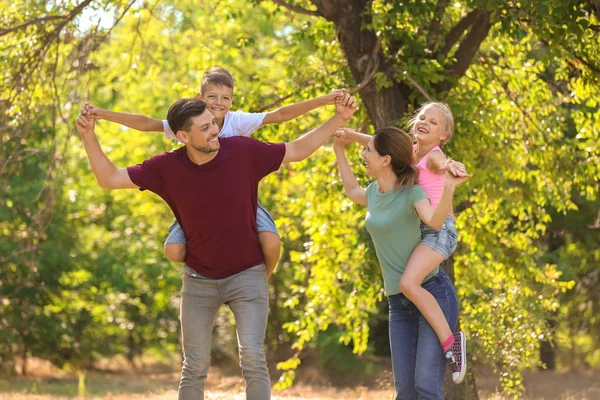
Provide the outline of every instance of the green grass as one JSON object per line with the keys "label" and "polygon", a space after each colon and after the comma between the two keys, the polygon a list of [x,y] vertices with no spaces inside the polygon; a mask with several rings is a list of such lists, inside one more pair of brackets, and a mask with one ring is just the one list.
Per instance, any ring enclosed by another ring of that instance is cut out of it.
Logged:
{"label": "green grass", "polygon": [[[154,376],[150,377],[146,376],[117,374],[92,374],[85,377],[85,395],[90,396],[104,396],[108,395],[153,393],[158,394],[171,390],[176,390],[178,384],[177,379],[171,375]],[[28,379],[18,378],[12,379],[0,378],[0,393],[39,394],[50,395],[62,397],[73,397],[79,395],[79,381],[77,377],[67,378],[46,378]]]}

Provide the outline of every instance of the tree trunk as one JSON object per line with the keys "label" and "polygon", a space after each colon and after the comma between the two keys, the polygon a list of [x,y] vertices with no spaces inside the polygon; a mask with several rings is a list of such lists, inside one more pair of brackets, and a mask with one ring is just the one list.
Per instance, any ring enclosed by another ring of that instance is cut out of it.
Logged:
{"label": "tree trunk", "polygon": [[377,43],[378,39],[374,31],[362,28],[367,24],[371,24],[372,20],[370,13],[364,11],[369,2],[362,0],[344,0],[340,1],[324,0],[316,4],[323,16],[334,23],[340,45],[345,55],[347,63],[356,82],[359,83],[370,76],[372,78],[359,91],[361,99],[375,128],[379,129],[392,124],[402,118],[408,108],[408,97],[413,89],[401,83],[395,82],[389,87],[377,90],[374,77],[369,72],[375,68],[375,72],[390,74],[392,70],[389,65],[381,48]]}
{"label": "tree trunk", "polygon": [[27,375],[28,352],[27,339],[27,338],[23,336],[23,341],[22,362],[22,367],[21,372],[22,376],[26,377]]}
{"label": "tree trunk", "polygon": [[[451,373],[448,368],[446,371],[446,376],[444,388],[446,400],[478,400],[478,395],[474,373],[472,373],[473,369],[472,361],[467,351],[467,372],[465,378],[461,384],[457,385],[452,382]],[[450,278],[454,285],[455,284],[454,263],[453,255],[441,265],[441,266]],[[460,319],[457,326],[457,330],[460,330]]]}
{"label": "tree trunk", "polygon": [[556,355],[555,353],[556,343],[554,340],[554,336],[556,328],[557,323],[555,317],[553,316],[549,318],[546,318],[546,322],[549,328],[550,333],[545,340],[540,341],[540,361],[544,364],[545,368],[544,367],[540,367],[541,370],[556,370]]}

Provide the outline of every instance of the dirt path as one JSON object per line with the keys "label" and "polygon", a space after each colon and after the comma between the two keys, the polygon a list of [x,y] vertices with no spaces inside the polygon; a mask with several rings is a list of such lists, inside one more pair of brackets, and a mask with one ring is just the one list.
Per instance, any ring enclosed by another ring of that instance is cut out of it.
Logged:
{"label": "dirt path", "polygon": [[[86,391],[85,399],[110,400],[140,399],[159,400],[176,399],[179,373],[170,371],[141,374],[126,371],[89,373],[86,378]],[[524,374],[526,391],[523,398],[527,400],[593,400],[600,399],[600,371],[556,372],[531,371]],[[304,380],[286,391],[273,393],[273,400],[290,400],[311,399],[334,400],[391,399],[393,392],[390,372],[386,371],[367,387],[340,388],[331,386],[324,377],[323,371],[316,370],[302,375]],[[78,395],[78,381],[76,377],[66,375],[56,370],[39,373],[33,378],[0,378],[0,400],[45,400],[82,399]],[[237,372],[211,367],[206,386],[205,400],[245,400],[243,380]],[[489,372],[485,372],[477,378],[477,383],[481,400],[500,400],[504,398],[498,394],[498,381]]]}

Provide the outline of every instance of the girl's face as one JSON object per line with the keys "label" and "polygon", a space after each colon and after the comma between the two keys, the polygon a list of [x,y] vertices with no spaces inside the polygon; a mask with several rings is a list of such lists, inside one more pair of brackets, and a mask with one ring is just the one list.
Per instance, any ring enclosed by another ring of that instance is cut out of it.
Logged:
{"label": "girl's face", "polygon": [[446,118],[442,111],[435,107],[430,106],[421,111],[417,118],[417,120],[413,128],[413,131],[419,144],[427,144],[440,145],[442,141],[448,138],[446,130]]}
{"label": "girl's face", "polygon": [[365,149],[361,154],[361,157],[364,161],[366,167],[366,171],[369,176],[373,177],[377,177],[389,164],[389,156],[382,156],[375,150],[373,137],[371,137],[368,144]]}

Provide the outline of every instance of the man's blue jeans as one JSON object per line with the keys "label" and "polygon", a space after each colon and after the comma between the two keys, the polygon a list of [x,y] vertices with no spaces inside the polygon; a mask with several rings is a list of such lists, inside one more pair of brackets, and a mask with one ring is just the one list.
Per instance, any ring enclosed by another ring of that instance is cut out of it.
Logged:
{"label": "man's blue jeans", "polygon": [[[446,363],[439,340],[430,325],[413,303],[400,293],[388,297],[389,305],[389,331],[396,400],[428,399],[443,400],[444,396],[443,391]],[[455,289],[446,273],[441,268],[438,274],[421,285],[436,298],[452,330],[456,329],[458,318],[458,303]]]}

